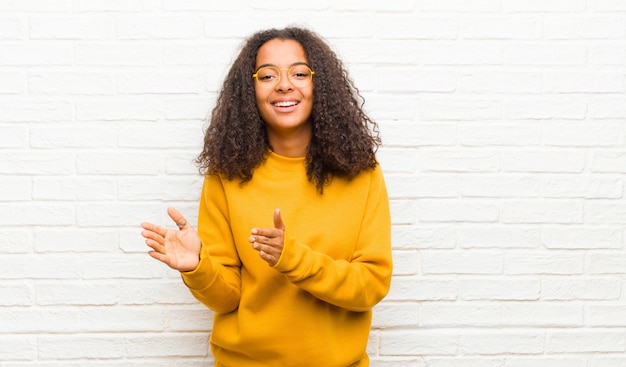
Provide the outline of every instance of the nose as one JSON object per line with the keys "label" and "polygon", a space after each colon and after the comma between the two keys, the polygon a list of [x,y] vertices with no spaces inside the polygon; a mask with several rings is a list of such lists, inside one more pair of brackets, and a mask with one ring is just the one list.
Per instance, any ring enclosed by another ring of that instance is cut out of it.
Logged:
{"label": "nose", "polygon": [[276,89],[279,91],[285,92],[286,91],[290,91],[294,89],[294,87],[289,78],[289,71],[287,70],[280,70],[280,77],[276,85]]}

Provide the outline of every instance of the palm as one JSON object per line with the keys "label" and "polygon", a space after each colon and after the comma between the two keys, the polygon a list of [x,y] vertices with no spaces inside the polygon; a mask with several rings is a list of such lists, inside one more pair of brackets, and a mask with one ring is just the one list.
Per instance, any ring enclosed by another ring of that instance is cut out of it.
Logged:
{"label": "palm", "polygon": [[164,253],[151,253],[152,256],[168,265],[171,268],[181,271],[189,271],[195,269],[199,261],[199,255],[201,247],[201,243],[196,231],[191,228],[182,231],[172,230],[168,230],[164,238]]}
{"label": "palm", "polygon": [[144,229],[142,236],[146,238],[146,245],[153,249],[149,253],[152,257],[166,264],[173,269],[180,271],[190,271],[195,269],[199,262],[199,258],[201,247],[201,241],[197,233],[193,227],[189,225],[180,212],[173,208],[169,208],[168,213],[174,222],[179,226],[180,230],[167,229],[153,224],[144,222],[141,225]]}

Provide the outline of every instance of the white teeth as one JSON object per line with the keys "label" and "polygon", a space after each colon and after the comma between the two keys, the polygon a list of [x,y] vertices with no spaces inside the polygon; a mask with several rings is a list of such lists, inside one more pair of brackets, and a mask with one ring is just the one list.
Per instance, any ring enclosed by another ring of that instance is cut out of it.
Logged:
{"label": "white teeth", "polygon": [[297,102],[293,101],[287,101],[283,102],[277,102],[273,104],[277,107],[288,107],[293,106],[298,104]]}

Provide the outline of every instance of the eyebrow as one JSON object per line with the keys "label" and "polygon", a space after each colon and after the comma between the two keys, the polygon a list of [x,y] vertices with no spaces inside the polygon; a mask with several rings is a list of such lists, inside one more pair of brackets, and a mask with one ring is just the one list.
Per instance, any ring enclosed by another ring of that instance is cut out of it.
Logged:
{"label": "eyebrow", "polygon": [[[260,65],[256,70],[258,71],[261,68],[270,66],[279,68],[278,67],[277,65],[269,63],[268,63]],[[304,65],[308,67],[311,67],[305,62],[295,62],[288,66],[291,67],[298,65]]]}

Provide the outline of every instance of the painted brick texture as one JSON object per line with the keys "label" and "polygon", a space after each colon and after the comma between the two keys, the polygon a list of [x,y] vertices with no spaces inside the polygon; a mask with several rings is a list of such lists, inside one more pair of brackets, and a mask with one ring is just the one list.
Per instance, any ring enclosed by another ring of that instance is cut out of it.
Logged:
{"label": "painted brick texture", "polygon": [[366,101],[365,108],[380,125],[384,145],[379,152],[390,195],[393,224],[394,277],[389,295],[376,309],[368,350],[374,367],[626,367],[626,2],[619,0],[330,0],[303,2],[264,1],[136,0],[0,0],[0,361],[0,367],[43,367],[210,366],[212,361],[207,342],[213,315],[190,296],[177,274],[149,257],[140,235],[139,223],[145,220],[169,225],[165,209],[175,205],[194,223],[202,180],[192,162],[201,147],[203,128],[225,72],[243,38],[258,29],[293,24],[309,26],[327,39],[344,61]]}

